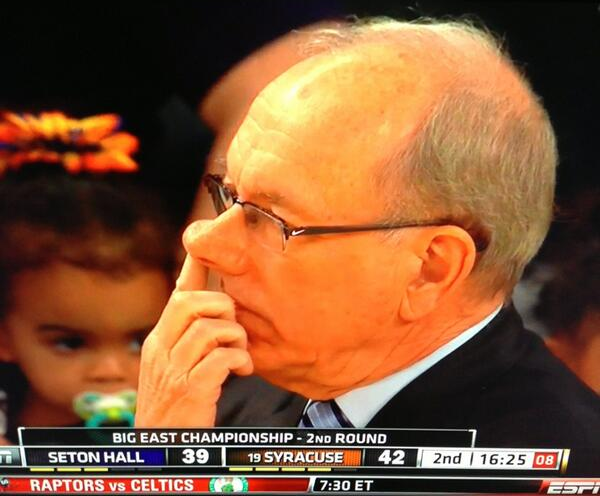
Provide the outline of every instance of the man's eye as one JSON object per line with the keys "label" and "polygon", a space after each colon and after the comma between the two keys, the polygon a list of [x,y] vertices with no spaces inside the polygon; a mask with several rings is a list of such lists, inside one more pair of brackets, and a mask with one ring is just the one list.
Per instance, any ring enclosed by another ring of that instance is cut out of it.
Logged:
{"label": "man's eye", "polygon": [[246,224],[250,227],[256,228],[259,224],[261,220],[261,215],[257,210],[253,209],[247,209],[245,214],[246,216],[245,221],[246,219]]}
{"label": "man's eye", "polygon": [[79,349],[83,347],[85,343],[83,338],[79,337],[66,337],[55,340],[53,344],[56,349],[60,351],[74,351]]}

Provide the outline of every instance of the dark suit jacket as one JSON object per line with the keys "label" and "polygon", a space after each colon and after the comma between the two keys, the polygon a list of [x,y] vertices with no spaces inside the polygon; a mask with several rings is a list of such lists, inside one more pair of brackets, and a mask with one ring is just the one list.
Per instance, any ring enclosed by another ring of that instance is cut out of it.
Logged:
{"label": "dark suit jacket", "polygon": [[308,399],[284,390],[270,384],[258,376],[242,377],[231,375],[224,386],[218,405],[216,423],[216,427],[296,427]]}
{"label": "dark suit jacket", "polygon": [[433,428],[477,428],[475,447],[571,448],[567,474],[577,476],[600,476],[600,398],[586,386],[549,352],[538,336],[524,329],[521,319],[513,307],[503,309],[491,323],[474,337],[405,387],[371,420],[367,427],[374,428],[396,427]]}
{"label": "dark suit jacket", "polygon": [[[600,398],[582,383],[548,351],[540,338],[524,329],[520,317],[510,305],[501,311],[485,329],[412,382],[389,401],[368,424],[367,428],[477,428],[476,447],[549,448],[571,448],[568,476],[600,476]],[[226,387],[219,410],[218,425],[239,426],[296,426],[306,400],[271,386],[257,378],[236,378]]]}

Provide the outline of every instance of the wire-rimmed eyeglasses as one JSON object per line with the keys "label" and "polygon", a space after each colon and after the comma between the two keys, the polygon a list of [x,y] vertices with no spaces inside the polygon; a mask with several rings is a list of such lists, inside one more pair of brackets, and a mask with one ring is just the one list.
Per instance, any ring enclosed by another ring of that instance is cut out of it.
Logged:
{"label": "wire-rimmed eyeglasses", "polygon": [[[258,242],[265,247],[275,251],[284,251],[288,240],[293,237],[311,235],[322,235],[387,230],[417,227],[423,227],[449,225],[458,225],[446,220],[438,220],[418,222],[407,222],[388,224],[375,223],[371,224],[348,225],[312,226],[294,226],[276,215],[250,202],[241,200],[232,190],[223,183],[223,177],[219,175],[207,175],[203,180],[210,194],[216,213],[220,215],[237,204],[242,207],[247,228],[256,235]],[[485,250],[485,246],[475,240],[478,251]]]}

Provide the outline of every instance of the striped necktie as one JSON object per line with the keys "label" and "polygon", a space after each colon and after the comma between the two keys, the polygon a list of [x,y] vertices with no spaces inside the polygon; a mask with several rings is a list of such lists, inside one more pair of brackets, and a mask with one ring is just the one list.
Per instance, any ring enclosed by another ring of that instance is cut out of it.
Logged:
{"label": "striped necktie", "polygon": [[309,405],[299,422],[298,427],[303,428],[345,428],[354,427],[334,400],[330,400],[323,402],[319,401],[313,402]]}

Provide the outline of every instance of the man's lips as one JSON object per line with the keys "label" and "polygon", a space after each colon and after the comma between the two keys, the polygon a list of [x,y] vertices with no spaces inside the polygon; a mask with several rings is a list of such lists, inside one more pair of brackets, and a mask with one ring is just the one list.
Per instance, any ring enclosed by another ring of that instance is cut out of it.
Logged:
{"label": "man's lips", "polygon": [[262,339],[266,339],[269,333],[265,331],[271,327],[269,319],[260,312],[248,307],[237,300],[233,298],[235,309],[235,317],[237,322],[243,326],[247,333],[249,342],[256,338],[258,336],[262,336]]}
{"label": "man's lips", "polygon": [[260,316],[261,314],[250,306],[243,303],[236,297],[227,291],[226,286],[221,279],[221,290],[226,294],[233,300],[235,308],[236,314],[237,316],[238,311],[242,311],[251,313]]}
{"label": "man's lips", "polygon": [[252,343],[261,342],[272,342],[274,335],[274,330],[273,325],[269,318],[263,313],[253,308],[255,307],[248,307],[234,296],[226,292],[223,286],[223,291],[233,300],[234,304],[236,321],[244,328],[247,334],[249,347]]}

